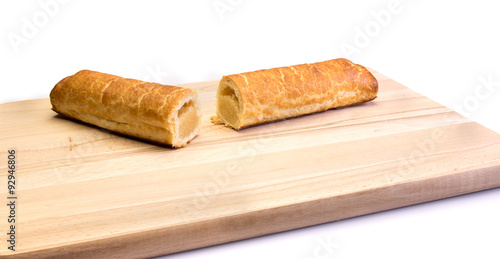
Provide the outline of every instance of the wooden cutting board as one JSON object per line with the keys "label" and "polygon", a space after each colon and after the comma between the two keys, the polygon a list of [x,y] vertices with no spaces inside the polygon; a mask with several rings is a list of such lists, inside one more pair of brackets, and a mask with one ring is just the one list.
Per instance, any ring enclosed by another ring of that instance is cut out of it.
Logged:
{"label": "wooden cutting board", "polygon": [[[0,254],[9,258],[62,257],[117,258],[158,256],[352,217],[496,187],[500,187],[500,135],[462,116],[374,71],[380,86],[379,96],[375,101],[352,107],[329,111],[236,131],[210,122],[210,116],[214,115],[216,81],[183,85],[199,90],[204,114],[202,131],[186,148],[172,149],[120,136],[98,128],[59,117],[51,110],[48,98],[0,105],[1,145],[0,174],[2,203],[7,204],[7,150],[16,150],[16,165],[15,252],[8,250],[7,235],[3,233]],[[0,213],[1,233],[10,232],[7,220],[9,208],[3,205]]]}

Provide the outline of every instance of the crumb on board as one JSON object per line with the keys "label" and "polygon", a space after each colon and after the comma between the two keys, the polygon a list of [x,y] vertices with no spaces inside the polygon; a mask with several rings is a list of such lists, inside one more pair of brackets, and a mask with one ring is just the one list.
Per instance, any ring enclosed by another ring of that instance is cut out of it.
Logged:
{"label": "crumb on board", "polygon": [[211,122],[215,125],[224,125],[224,123],[219,119],[217,115],[212,116],[210,118]]}

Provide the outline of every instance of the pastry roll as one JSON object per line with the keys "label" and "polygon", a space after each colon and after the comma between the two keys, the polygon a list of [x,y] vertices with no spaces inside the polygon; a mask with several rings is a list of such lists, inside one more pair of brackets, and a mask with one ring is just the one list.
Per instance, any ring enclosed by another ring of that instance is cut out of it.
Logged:
{"label": "pastry roll", "polygon": [[50,94],[50,100],[54,111],[63,115],[116,132],[151,141],[176,147],[183,147],[198,133],[201,123],[201,113],[197,94],[195,90],[172,86],[146,82],[88,70],[82,70],[71,76],[65,78],[55,85]]}
{"label": "pastry roll", "polygon": [[364,67],[345,59],[335,59],[322,62],[261,70],[250,72],[223,76],[218,86],[216,106],[216,112],[219,119],[225,124],[237,130],[245,127],[273,121],[361,103],[375,99],[378,91],[378,83],[374,76]]}

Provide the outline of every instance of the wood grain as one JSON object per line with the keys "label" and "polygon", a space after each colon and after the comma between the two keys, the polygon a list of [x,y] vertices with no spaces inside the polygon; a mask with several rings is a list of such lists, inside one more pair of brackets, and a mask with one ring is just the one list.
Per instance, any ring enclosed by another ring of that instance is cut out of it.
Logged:
{"label": "wood grain", "polygon": [[[17,225],[17,252],[8,251],[6,241],[0,247],[0,256],[10,258],[57,257],[86,258],[131,258],[156,256],[248,238],[347,218],[492,188],[500,187],[500,135],[455,113],[431,100],[374,71],[380,86],[379,97],[374,101],[357,106],[324,112],[236,131],[220,125],[211,124],[209,117],[215,114],[216,81],[182,85],[199,91],[204,114],[202,132],[184,149],[172,149],[122,136],[85,124],[61,118],[51,111],[48,99],[24,101],[0,105],[0,156],[6,158],[8,149],[15,149],[17,156]],[[7,182],[7,167],[4,161],[0,165],[0,181]],[[7,189],[1,188],[1,202],[6,203]],[[2,231],[8,231],[6,219],[0,219]],[[7,207],[2,205],[0,215],[8,215]]]}

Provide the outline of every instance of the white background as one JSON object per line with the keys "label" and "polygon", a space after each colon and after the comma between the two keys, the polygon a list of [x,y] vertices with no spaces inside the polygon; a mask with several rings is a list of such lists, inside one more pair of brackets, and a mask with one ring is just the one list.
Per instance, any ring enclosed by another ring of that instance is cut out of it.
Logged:
{"label": "white background", "polygon": [[[168,84],[176,84],[219,79],[222,75],[273,67],[321,61],[342,56],[372,68],[424,95],[500,133],[498,114],[500,107],[500,24],[499,5],[492,1],[345,1],[252,1],[238,0],[170,1],[42,1],[1,1],[0,6],[0,103],[47,97],[52,87],[61,79],[82,69],[88,69]],[[168,258],[364,258],[368,257],[399,258],[499,258],[500,208],[500,190],[497,189],[322,225],[173,255]],[[328,253],[315,254],[324,242],[332,244]],[[490,89],[481,84],[489,81]],[[57,3],[47,7],[48,2]],[[350,45],[351,52],[344,49]]]}

